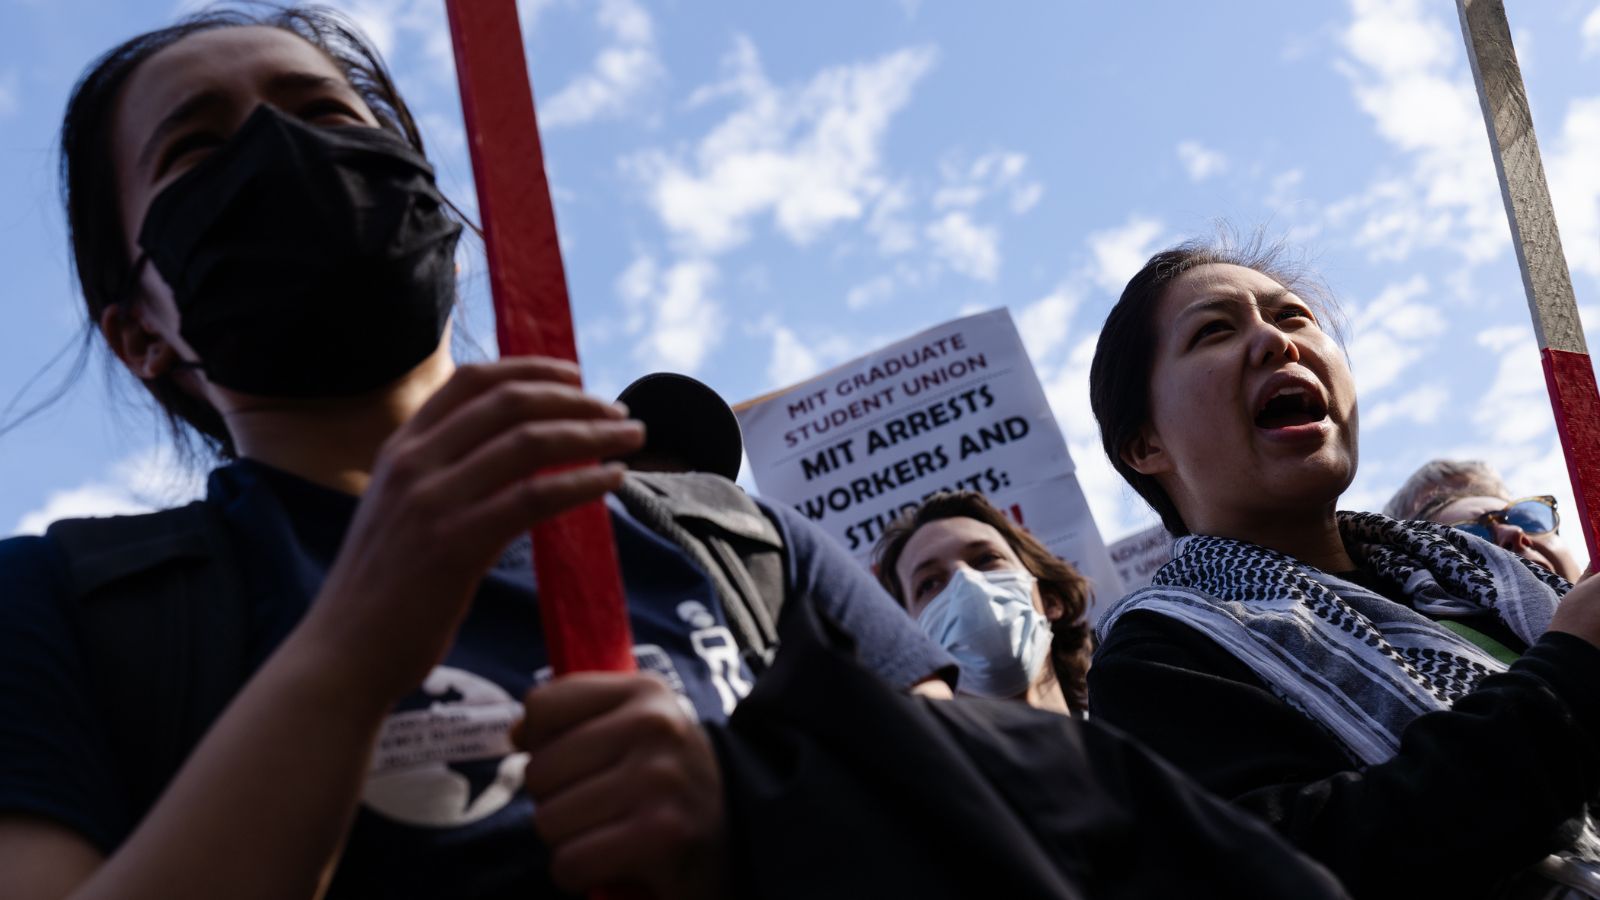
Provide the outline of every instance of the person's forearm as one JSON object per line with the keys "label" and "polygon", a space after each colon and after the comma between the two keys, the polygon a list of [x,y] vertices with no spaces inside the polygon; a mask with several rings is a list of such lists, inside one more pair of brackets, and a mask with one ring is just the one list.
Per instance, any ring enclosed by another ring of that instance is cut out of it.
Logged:
{"label": "person's forearm", "polygon": [[199,745],[134,833],[73,896],[88,898],[287,898],[316,896],[341,842],[363,783],[378,728],[389,705],[327,665],[301,630],[287,640],[245,687]]}

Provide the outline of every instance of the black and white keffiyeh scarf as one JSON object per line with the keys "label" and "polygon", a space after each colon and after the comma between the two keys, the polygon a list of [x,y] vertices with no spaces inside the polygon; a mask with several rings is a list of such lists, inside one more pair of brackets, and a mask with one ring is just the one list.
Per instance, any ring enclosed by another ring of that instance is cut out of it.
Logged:
{"label": "black and white keffiyeh scarf", "polygon": [[1559,598],[1570,586],[1562,579],[1460,530],[1422,522],[1402,523],[1377,514],[1341,512],[1337,520],[1347,548],[1356,562],[1406,597],[1409,607],[1275,551],[1231,539],[1192,535],[1177,540],[1173,559],[1156,574],[1151,585],[1114,603],[1096,626],[1102,640],[1121,616],[1139,609],[1161,613],[1195,627],[1247,664],[1274,692],[1328,729],[1356,761],[1369,765],[1387,760],[1398,750],[1400,733],[1417,715],[1447,708],[1488,674],[1505,671],[1505,665],[1428,617],[1493,612],[1520,638],[1530,644],[1547,628]]}
{"label": "black and white keffiyeh scarf", "polygon": [[[1565,580],[1475,536],[1435,523],[1397,521],[1374,513],[1339,512],[1338,525],[1346,547],[1357,564],[1391,587],[1397,602],[1273,550],[1230,539],[1192,535],[1177,540],[1171,561],[1156,573],[1151,585],[1114,603],[1096,624],[1097,638],[1103,640],[1123,614],[1146,610],[1174,618],[1205,634],[1246,665],[1277,695],[1326,728],[1363,767],[1387,761],[1398,751],[1402,730],[1421,714],[1447,709],[1484,677],[1507,667],[1472,643],[1428,618],[1492,613],[1529,645],[1546,630],[1560,597],[1572,587]],[[1600,842],[1591,823],[1575,850],[1582,859],[1600,860]]]}

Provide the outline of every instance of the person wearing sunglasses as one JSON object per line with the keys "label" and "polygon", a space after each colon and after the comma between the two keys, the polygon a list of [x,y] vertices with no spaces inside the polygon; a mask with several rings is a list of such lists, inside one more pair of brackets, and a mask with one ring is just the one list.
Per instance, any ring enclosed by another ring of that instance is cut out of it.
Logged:
{"label": "person wearing sunglasses", "polygon": [[1411,475],[1384,508],[1385,515],[1402,520],[1426,520],[1456,527],[1514,552],[1575,583],[1584,571],[1559,536],[1560,517],[1554,496],[1542,495],[1515,498],[1495,471],[1484,462],[1438,459],[1428,462]]}

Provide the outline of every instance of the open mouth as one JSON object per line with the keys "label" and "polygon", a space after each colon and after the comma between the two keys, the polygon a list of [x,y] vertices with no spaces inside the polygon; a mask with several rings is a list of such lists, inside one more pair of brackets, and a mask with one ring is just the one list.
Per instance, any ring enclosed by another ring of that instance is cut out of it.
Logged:
{"label": "open mouth", "polygon": [[1326,403],[1318,393],[1302,385],[1285,385],[1272,393],[1258,410],[1254,420],[1257,427],[1268,429],[1276,429],[1311,424],[1325,419],[1328,413]]}

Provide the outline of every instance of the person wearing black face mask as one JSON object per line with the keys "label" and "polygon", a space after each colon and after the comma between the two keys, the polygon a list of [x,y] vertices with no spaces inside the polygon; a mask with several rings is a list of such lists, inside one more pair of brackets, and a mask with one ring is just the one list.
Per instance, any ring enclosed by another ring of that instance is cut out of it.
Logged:
{"label": "person wearing black face mask", "polygon": [[398,134],[366,126],[317,127],[262,104],[224,145],[162,189],[152,202],[140,230],[136,276],[148,260],[173,290],[183,337],[200,356],[197,365],[211,383],[239,392],[272,397],[343,397],[373,391],[402,377],[437,349],[449,321],[454,289],[454,251],[462,227],[447,215],[427,161]]}
{"label": "person wearing black face mask", "polygon": [[[722,721],[750,687],[711,584],[685,555],[611,507],[642,674],[548,678],[524,534],[532,523],[620,486],[619,459],[641,447],[644,430],[619,407],[581,392],[574,366],[531,357],[456,368],[447,349],[458,225],[447,213],[409,115],[375,55],[332,14],[289,9],[259,16],[214,12],[129,41],[98,60],[74,92],[61,136],[73,248],[90,317],[116,355],[169,413],[228,461],[213,472],[204,502],[150,516],[58,523],[45,535],[0,544],[0,895],[285,896],[548,896],[622,882],[642,885],[656,897],[717,896],[725,869],[721,779],[705,726]],[[921,637],[861,570],[787,511],[766,509],[786,544],[785,592],[821,606],[847,632],[863,636],[861,660],[892,687],[940,692],[949,658]]]}

